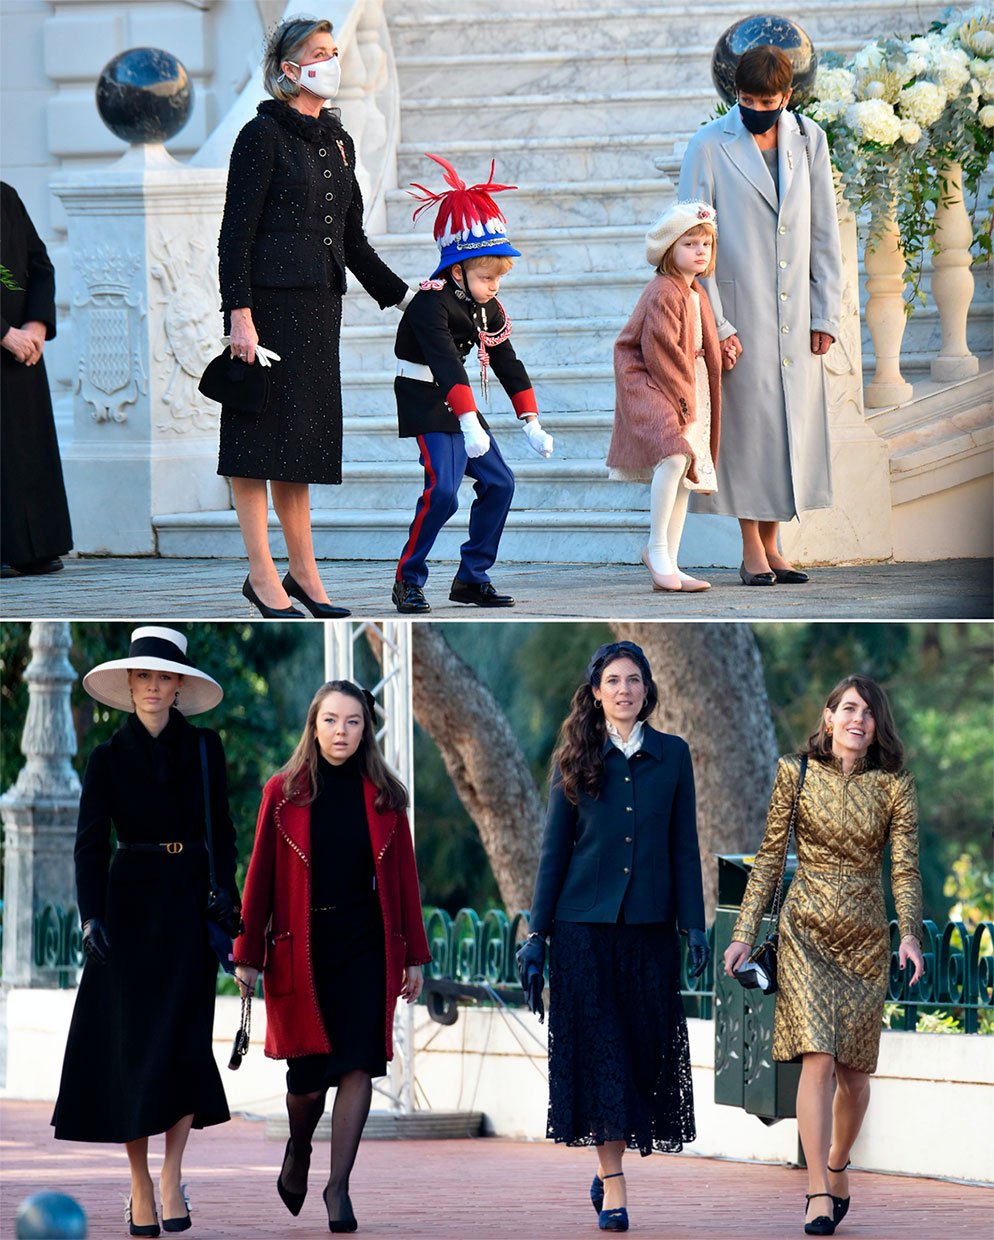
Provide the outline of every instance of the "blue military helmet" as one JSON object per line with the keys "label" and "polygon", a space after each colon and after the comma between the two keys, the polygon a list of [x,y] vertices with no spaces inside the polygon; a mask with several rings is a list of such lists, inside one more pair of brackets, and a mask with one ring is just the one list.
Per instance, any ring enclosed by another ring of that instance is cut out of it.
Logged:
{"label": "blue military helmet", "polygon": [[18,1240],[83,1240],[88,1234],[86,1213],[75,1199],[63,1193],[44,1191],[28,1197],[18,1206],[15,1224],[15,1235]]}

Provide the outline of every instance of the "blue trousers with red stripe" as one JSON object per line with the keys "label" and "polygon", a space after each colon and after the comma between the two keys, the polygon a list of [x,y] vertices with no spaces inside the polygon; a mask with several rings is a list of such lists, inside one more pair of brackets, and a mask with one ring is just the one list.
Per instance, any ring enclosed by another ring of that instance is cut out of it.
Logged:
{"label": "blue trousers with red stripe", "polygon": [[464,475],[473,478],[476,495],[469,513],[469,537],[460,549],[460,564],[455,576],[469,584],[489,581],[488,571],[496,559],[499,542],[510,507],[514,491],[514,476],[502,456],[493,435],[489,433],[491,447],[484,455],[471,459],[466,455],[462,433],[432,432],[417,437],[425,478],[425,484],[396,573],[397,580],[407,581],[423,587],[428,577],[427,558],[442,527],[458,508],[458,488]]}

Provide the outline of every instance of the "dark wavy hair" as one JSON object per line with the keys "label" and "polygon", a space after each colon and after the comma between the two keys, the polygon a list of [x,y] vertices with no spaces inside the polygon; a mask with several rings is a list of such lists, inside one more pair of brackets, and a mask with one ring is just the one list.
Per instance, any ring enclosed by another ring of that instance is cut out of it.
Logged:
{"label": "dark wavy hair", "polygon": [[804,751],[809,757],[824,761],[832,761],[832,738],[826,727],[824,708],[834,712],[848,689],[854,689],[872,710],[875,726],[874,739],[867,752],[867,761],[889,773],[900,771],[904,763],[904,746],[897,732],[889,700],[883,687],[870,677],[853,673],[839,681],[829,694],[822,712],[818,728],[808,738]]}
{"label": "dark wavy hair", "polygon": [[340,692],[356,700],[361,708],[364,726],[357,753],[361,773],[369,778],[377,789],[375,804],[377,811],[406,809],[409,794],[400,779],[390,770],[378,747],[375,732],[375,723],[364,690],[349,680],[334,680],[325,683],[318,689],[309,706],[302,735],[290,758],[278,773],[283,776],[284,794],[296,804],[305,805],[313,802],[318,790],[318,759],[319,749],[316,734],[316,718],[325,699],[331,692]]}
{"label": "dark wavy hair", "polygon": [[[557,743],[551,759],[550,781],[559,767],[564,793],[569,801],[576,805],[582,792],[594,798],[599,795],[604,765],[603,748],[607,735],[603,710],[595,706],[593,688],[599,686],[604,670],[620,659],[628,658],[638,666],[638,662],[622,651],[607,661],[593,673],[593,683],[585,682],[578,687],[572,698],[570,712],[561,726]],[[645,720],[657,706],[658,694],[650,668],[645,701],[638,717]]]}

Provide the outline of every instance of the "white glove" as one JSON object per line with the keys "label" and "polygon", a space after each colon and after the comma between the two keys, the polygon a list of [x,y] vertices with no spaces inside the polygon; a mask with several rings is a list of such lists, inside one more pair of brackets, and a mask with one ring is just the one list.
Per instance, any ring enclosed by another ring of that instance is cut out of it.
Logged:
{"label": "white glove", "polygon": [[419,290],[409,286],[407,291],[400,302],[396,304],[395,308],[399,311],[403,312],[413,299],[416,294]]}
{"label": "white glove", "polygon": [[[265,368],[270,367],[273,361],[282,361],[281,356],[272,351],[261,346],[257,345],[255,349],[255,356],[261,366]],[[220,338],[222,347],[230,347],[230,336],[223,336]]]}
{"label": "white glove", "polygon": [[531,420],[523,422],[522,428],[530,447],[539,455],[547,459],[553,455],[553,437],[544,431],[537,417]]}
{"label": "white glove", "polygon": [[459,415],[458,420],[463,437],[467,457],[471,459],[480,457],[490,450],[490,439],[488,434],[483,428],[479,421],[478,414],[473,411],[465,414]]}

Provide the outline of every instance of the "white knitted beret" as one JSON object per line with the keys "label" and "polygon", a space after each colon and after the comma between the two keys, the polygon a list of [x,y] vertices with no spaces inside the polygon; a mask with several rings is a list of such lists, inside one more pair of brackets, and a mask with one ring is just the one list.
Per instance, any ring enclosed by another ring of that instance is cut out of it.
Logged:
{"label": "white knitted beret", "polygon": [[717,219],[715,209],[705,202],[692,200],[673,202],[646,234],[646,258],[650,265],[658,267],[666,251],[686,232],[700,224],[710,225],[717,234]]}

